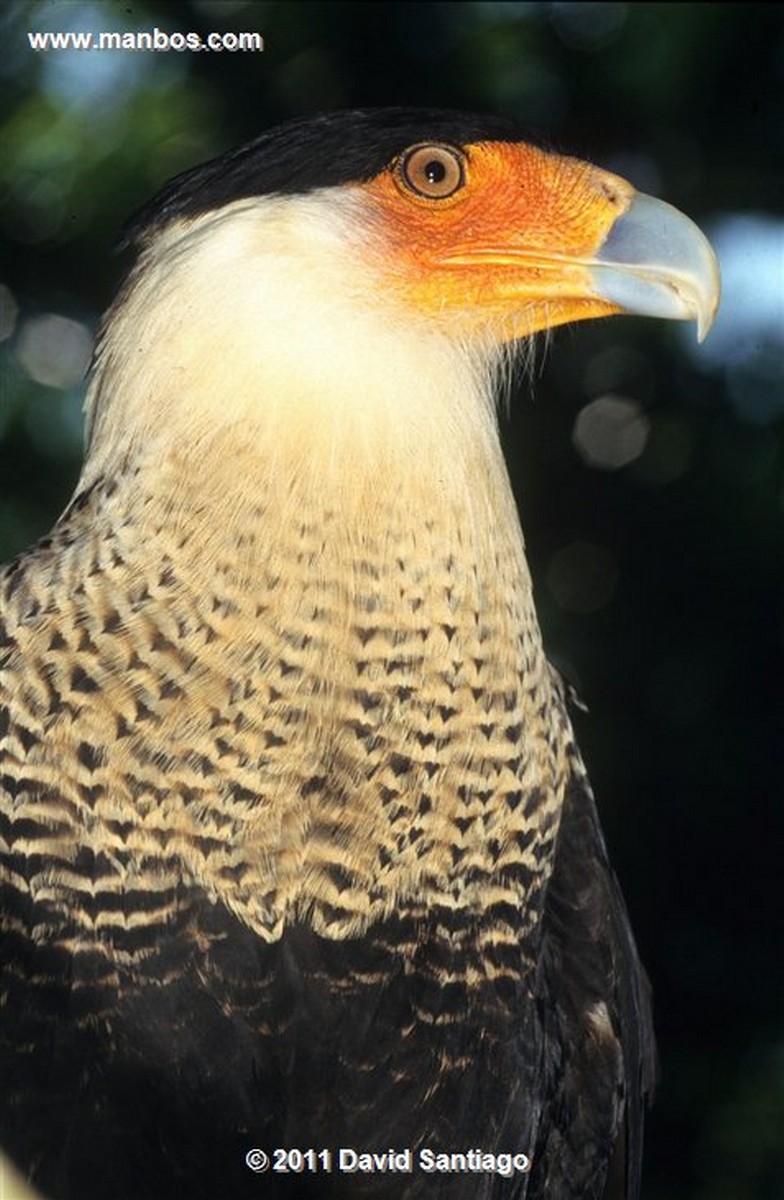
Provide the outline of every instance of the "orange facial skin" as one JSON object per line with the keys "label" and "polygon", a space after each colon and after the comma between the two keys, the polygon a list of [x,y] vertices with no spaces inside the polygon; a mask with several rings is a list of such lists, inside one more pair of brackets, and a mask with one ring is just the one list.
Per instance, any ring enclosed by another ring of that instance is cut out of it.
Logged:
{"label": "orange facial skin", "polygon": [[594,290],[588,269],[616,219],[628,209],[636,191],[622,179],[579,160],[548,153],[524,143],[485,142],[461,148],[443,147],[462,156],[462,183],[448,196],[431,198],[412,189],[399,162],[390,166],[362,187],[376,216],[377,245],[387,282],[392,275],[406,302],[426,314],[459,323],[468,337],[485,332],[502,341],[519,338],[565,322],[605,316],[622,310]]}

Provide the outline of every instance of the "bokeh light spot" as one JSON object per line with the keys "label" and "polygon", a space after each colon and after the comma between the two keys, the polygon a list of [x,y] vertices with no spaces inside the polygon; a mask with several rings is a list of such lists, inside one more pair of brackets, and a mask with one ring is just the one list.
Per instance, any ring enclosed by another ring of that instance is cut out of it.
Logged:
{"label": "bokeh light spot", "polygon": [[16,356],[30,378],[41,384],[60,389],[67,389],[77,384],[84,376],[90,361],[93,338],[86,326],[75,320],[54,314],[45,314],[31,318],[24,323],[21,329],[16,350]]}
{"label": "bokeh light spot", "polygon": [[610,394],[592,401],[581,410],[576,419],[572,436],[573,443],[579,454],[588,465],[606,470],[614,470],[627,465],[639,457],[645,449],[651,423],[634,400]]}

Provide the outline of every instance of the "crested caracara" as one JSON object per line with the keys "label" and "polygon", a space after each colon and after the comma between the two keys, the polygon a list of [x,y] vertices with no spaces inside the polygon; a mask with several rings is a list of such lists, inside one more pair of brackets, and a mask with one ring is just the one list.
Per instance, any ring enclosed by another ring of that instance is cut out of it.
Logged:
{"label": "crested caracara", "polygon": [[639,1194],[642,1112],[654,1073],[648,992],[571,727],[565,690],[544,655],[518,518],[499,444],[493,389],[513,347],[540,329],[625,311],[711,323],[719,294],[716,262],[705,238],[685,216],[596,167],[532,147],[501,122],[426,110],[341,113],[288,125],[173,180],[130,227],[139,257],[102,328],[88,394],[86,462],[74,497],[51,534],[0,572],[0,1130],[6,1153],[50,1200],[208,1200],[281,1195],[461,1200],[599,1200],[608,1185],[628,1200]]}

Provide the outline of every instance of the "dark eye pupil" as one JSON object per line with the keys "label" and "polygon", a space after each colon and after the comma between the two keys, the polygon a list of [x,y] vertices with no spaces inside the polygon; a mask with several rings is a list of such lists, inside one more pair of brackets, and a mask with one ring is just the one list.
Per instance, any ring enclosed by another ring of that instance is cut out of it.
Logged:
{"label": "dark eye pupil", "polygon": [[446,176],[446,168],[443,163],[437,160],[432,160],[427,163],[424,172],[425,176],[430,184],[437,184],[442,182]]}

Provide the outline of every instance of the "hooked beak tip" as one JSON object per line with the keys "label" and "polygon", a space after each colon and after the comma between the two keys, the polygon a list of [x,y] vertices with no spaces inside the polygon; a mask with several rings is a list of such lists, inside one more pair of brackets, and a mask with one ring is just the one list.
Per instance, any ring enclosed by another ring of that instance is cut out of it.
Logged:
{"label": "hooked beak tip", "polygon": [[669,204],[644,194],[636,194],[626,210],[613,224],[591,267],[592,280],[598,294],[628,312],[671,319],[696,321],[698,342],[702,342],[713,324],[720,299],[720,273],[717,259],[708,240],[695,223]]}

